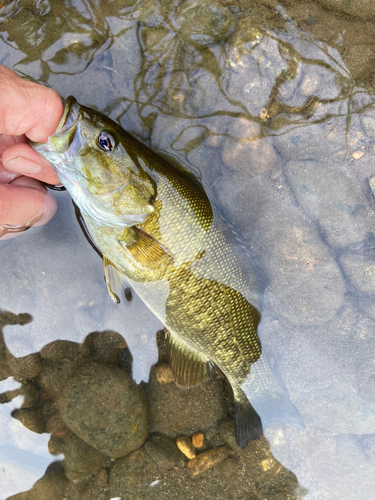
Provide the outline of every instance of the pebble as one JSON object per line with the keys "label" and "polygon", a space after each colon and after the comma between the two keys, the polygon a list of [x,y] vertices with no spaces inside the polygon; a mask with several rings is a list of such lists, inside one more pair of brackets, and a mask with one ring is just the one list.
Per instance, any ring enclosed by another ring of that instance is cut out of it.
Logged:
{"label": "pebble", "polygon": [[195,448],[202,448],[204,443],[204,434],[201,432],[197,433],[192,436],[192,443]]}
{"label": "pebble", "polygon": [[160,384],[168,384],[173,382],[173,376],[172,374],[168,363],[162,363],[155,366],[155,375],[157,379]]}
{"label": "pebble", "polygon": [[184,456],[178,448],[175,443],[173,439],[163,435],[155,435],[147,440],[144,446],[146,451],[157,464],[161,467],[168,470],[172,469],[180,464],[184,460]]}
{"label": "pebble", "polygon": [[195,458],[189,461],[187,467],[189,473],[193,476],[197,476],[202,474],[219,463],[226,459],[230,455],[230,451],[225,447],[217,447],[219,448],[209,450],[204,452],[200,454]]}
{"label": "pebble", "polygon": [[182,453],[189,459],[192,459],[196,457],[196,451],[192,443],[191,439],[185,436],[180,436],[176,441],[177,446]]}

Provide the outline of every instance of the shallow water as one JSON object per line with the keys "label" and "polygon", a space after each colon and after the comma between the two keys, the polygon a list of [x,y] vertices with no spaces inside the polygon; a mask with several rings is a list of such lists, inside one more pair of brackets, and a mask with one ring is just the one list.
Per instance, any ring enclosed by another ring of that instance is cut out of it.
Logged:
{"label": "shallow water", "polygon": [[[270,424],[264,437],[240,452],[233,442],[231,393],[224,379],[218,376],[194,389],[182,391],[163,378],[166,360],[162,336],[155,333],[163,327],[137,296],[116,306],[109,298],[103,278],[102,264],[80,231],[68,193],[58,193],[59,212],[48,225],[27,231],[16,239],[1,242],[1,309],[15,314],[1,313],[4,341],[0,348],[2,404],[0,408],[0,498],[133,499],[185,498],[370,500],[375,486],[375,401],[374,378],[375,275],[374,196],[375,177],[374,44],[373,6],[365,0],[339,3],[328,0],[313,2],[232,2],[78,1],[54,2],[26,0],[0,3],[0,62],[25,76],[50,85],[64,97],[72,94],[82,103],[109,115],[146,144],[182,162],[202,180],[207,194],[245,237],[268,278],[259,333],[263,349],[276,375],[281,379],[304,421],[305,431],[286,424]],[[147,395],[149,440],[155,432],[174,439],[201,431],[206,435],[203,450],[225,450],[215,466],[195,476],[169,442],[152,442],[129,454],[121,446],[121,426],[115,421],[116,407],[121,398],[121,373],[130,371]],[[83,413],[90,416],[92,428],[85,431],[80,423]],[[108,393],[107,413],[98,414],[104,394]],[[81,379],[92,382],[90,391],[80,384]]]}

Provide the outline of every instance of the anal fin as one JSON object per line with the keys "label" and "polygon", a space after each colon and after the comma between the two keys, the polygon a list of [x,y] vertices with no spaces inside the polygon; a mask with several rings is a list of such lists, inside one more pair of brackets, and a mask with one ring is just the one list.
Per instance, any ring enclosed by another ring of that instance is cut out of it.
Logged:
{"label": "anal fin", "polygon": [[193,387],[199,384],[209,377],[212,372],[214,365],[207,358],[196,351],[188,348],[183,344],[175,341],[168,332],[167,340],[169,351],[170,368],[175,382],[180,388],[188,388]]}

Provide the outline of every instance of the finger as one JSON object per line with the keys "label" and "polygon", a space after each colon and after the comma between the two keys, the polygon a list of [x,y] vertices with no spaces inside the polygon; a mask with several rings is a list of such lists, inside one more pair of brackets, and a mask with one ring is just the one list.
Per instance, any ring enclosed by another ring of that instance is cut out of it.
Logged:
{"label": "finger", "polygon": [[53,216],[57,209],[57,205],[56,201],[39,182],[34,179],[23,177],[19,177],[10,184],[4,185],[0,185],[0,225],[20,227],[21,231],[27,227],[33,225],[42,225],[49,221]]}
{"label": "finger", "polygon": [[51,164],[44,158],[36,152],[26,143],[19,143],[9,147],[3,154],[2,159],[3,164],[7,170],[15,173],[34,177],[34,178],[50,184],[61,184]]}
{"label": "finger", "polygon": [[63,114],[63,104],[60,96],[53,90],[32,82],[20,78],[17,74],[5,67],[1,67],[0,76],[0,133],[5,134],[19,136],[25,134],[32,140],[36,142],[46,142],[49,136],[53,134]]}

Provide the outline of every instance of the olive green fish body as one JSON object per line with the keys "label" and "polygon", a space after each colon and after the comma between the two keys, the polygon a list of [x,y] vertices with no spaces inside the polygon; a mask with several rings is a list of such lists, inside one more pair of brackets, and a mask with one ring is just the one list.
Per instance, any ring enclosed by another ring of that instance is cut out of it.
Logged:
{"label": "olive green fish body", "polygon": [[295,422],[299,416],[285,392],[272,374],[262,353],[257,331],[260,318],[260,297],[255,268],[242,240],[213,206],[198,181],[189,173],[175,167],[151,151],[112,121],[99,113],[79,105],[72,96],[66,100],[64,115],[55,133],[46,144],[30,144],[41,154],[51,161],[61,181],[69,191],[82,213],[89,233],[104,256],[105,272],[111,297],[116,297],[112,290],[115,275],[125,279],[167,328],[172,373],[177,384],[183,387],[190,387],[204,380],[215,365],[226,375],[234,391],[237,442],[242,446],[259,433],[253,429],[259,424],[248,400],[262,417],[265,424],[276,418],[284,420],[283,414],[290,414]]}

